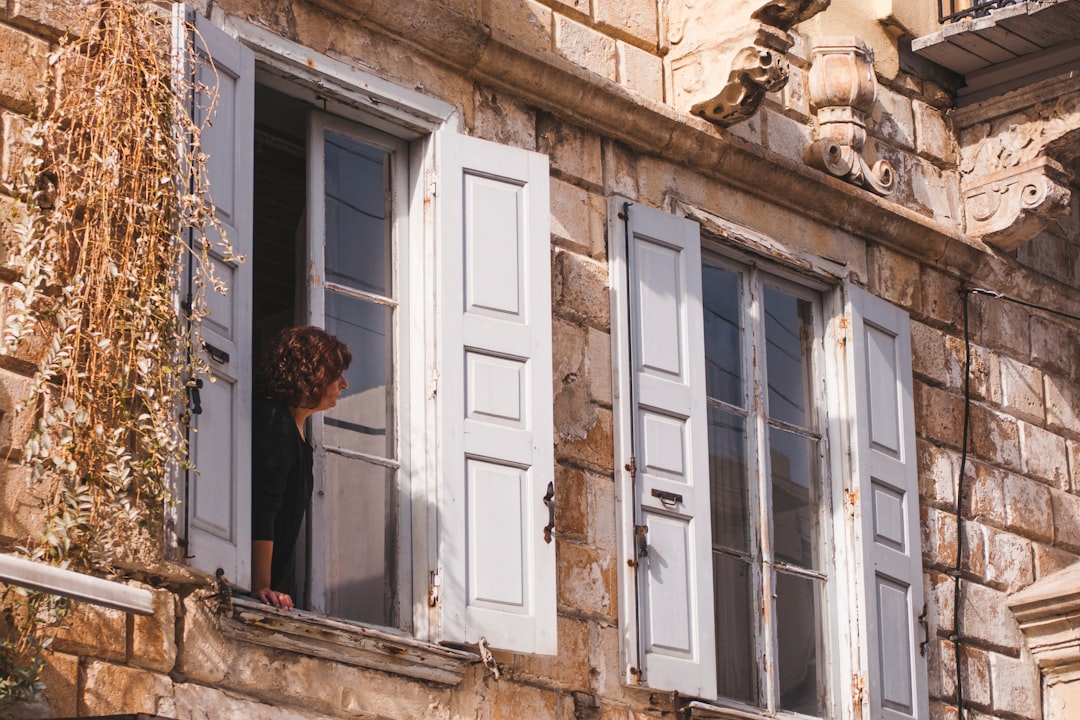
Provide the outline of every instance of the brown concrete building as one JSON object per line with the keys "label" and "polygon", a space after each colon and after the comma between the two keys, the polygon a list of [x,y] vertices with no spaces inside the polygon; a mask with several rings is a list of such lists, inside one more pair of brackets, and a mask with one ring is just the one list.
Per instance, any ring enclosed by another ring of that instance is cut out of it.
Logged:
{"label": "brown concrete building", "polygon": [[[130,582],[153,591],[153,615],[143,617],[82,603],[47,655],[44,699],[7,708],[13,717],[330,718],[441,720],[740,718],[1067,720],[1080,716],[1080,567],[1080,198],[1080,4],[1074,0],[943,6],[924,0],[195,0],[175,9],[197,26],[221,77],[218,113],[204,140],[219,214],[248,263],[222,263],[231,288],[204,327],[217,382],[205,385],[193,454],[201,472],[183,479],[162,571]],[[241,590],[250,582],[249,418],[252,358],[275,327],[295,322],[322,324],[349,342],[358,357],[339,407],[315,419],[316,485],[297,581],[304,610],[281,612],[240,596],[222,603],[212,576],[218,568]],[[74,20],[73,2],[10,0],[0,8],[0,171],[7,175],[51,48]],[[0,446],[19,449],[34,416],[13,411],[34,370],[10,361],[0,367]],[[4,542],[15,546],[34,523],[14,454],[0,477]]]}

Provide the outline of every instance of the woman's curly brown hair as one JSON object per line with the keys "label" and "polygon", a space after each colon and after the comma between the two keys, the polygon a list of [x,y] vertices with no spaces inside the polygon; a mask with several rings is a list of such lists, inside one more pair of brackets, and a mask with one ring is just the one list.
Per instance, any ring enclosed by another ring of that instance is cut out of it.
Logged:
{"label": "woman's curly brown hair", "polygon": [[286,327],[274,338],[269,355],[260,363],[259,372],[262,388],[265,393],[290,408],[315,408],[327,389],[351,364],[352,354],[349,348],[336,337],[316,326]]}

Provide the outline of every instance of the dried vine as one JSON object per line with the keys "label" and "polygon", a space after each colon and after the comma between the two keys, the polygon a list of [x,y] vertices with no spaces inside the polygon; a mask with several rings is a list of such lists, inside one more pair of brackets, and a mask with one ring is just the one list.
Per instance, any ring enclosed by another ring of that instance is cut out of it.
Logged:
{"label": "dried vine", "polygon": [[[152,3],[135,0],[102,0],[94,5],[84,24],[50,56],[50,74],[37,96],[44,99],[24,134],[22,164],[5,189],[16,200],[14,214],[6,220],[14,239],[10,262],[21,277],[9,287],[0,353],[27,353],[19,347],[43,345],[26,406],[40,417],[24,447],[23,464],[29,468],[29,487],[43,501],[43,522],[20,551],[30,558],[79,570],[110,573],[119,565],[158,559],[164,511],[170,501],[169,474],[188,460],[185,438],[186,385],[200,372],[198,322],[205,314],[203,291],[214,284],[205,236],[221,237],[208,192],[204,156],[197,150],[199,131],[190,114],[192,99],[212,97],[209,89],[195,87],[186,71],[195,58],[177,57],[171,42],[171,18]],[[4,638],[0,646],[0,699],[27,696],[35,689],[49,627],[62,618],[67,604],[57,598],[11,586],[0,597]],[[182,280],[189,265],[195,271],[191,302],[184,306],[193,323],[178,312]]]}

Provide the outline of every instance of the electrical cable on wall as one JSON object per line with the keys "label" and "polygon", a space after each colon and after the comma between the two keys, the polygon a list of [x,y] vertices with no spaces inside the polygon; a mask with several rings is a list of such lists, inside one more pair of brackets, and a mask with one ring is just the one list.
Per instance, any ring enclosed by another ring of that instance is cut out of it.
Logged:
{"label": "electrical cable on wall", "polygon": [[956,693],[956,704],[958,720],[964,720],[964,699],[961,666],[961,625],[962,575],[961,571],[964,542],[963,520],[964,481],[966,472],[969,438],[971,399],[971,343],[969,327],[970,295],[982,295],[1080,322],[1080,316],[1036,304],[983,288],[961,287],[959,291],[963,301],[964,371],[964,407],[961,456],[955,507],[957,541],[954,567],[946,573],[954,580],[953,632],[947,638],[953,643]]}

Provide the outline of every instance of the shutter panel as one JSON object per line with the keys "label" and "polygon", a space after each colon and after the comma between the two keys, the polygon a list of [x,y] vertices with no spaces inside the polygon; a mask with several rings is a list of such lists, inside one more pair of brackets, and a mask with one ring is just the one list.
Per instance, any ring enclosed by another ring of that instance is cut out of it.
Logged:
{"label": "shutter panel", "polygon": [[853,475],[858,498],[857,533],[861,535],[862,575],[860,606],[865,615],[866,661],[863,669],[868,675],[871,720],[924,720],[929,717],[925,660],[919,651],[918,618],[923,604],[918,495],[909,318],[904,311],[851,284],[847,289],[851,319],[853,352],[849,356],[849,385],[852,389]]}
{"label": "shutter panel", "polygon": [[440,426],[439,547],[442,640],[472,643],[484,636],[492,647],[534,653],[556,653],[555,542],[543,539],[549,515],[543,499],[554,476],[548,160],[547,156],[455,134],[449,129],[439,135],[440,321]]}
{"label": "shutter panel", "polygon": [[211,255],[214,270],[229,288],[225,295],[206,289],[208,313],[201,326],[211,378],[206,378],[200,391],[202,412],[193,416],[194,432],[191,436],[191,457],[197,470],[189,473],[187,493],[188,554],[194,567],[212,573],[221,568],[230,582],[246,588],[250,581],[250,467],[251,337],[252,262],[250,256],[252,237],[254,58],[252,52],[202,18],[197,18],[195,42],[199,59],[195,71],[197,82],[218,90],[211,125],[205,116],[205,98],[196,103],[196,120],[202,125],[201,148],[208,155],[207,168],[217,215],[235,252],[248,258],[246,263],[227,262],[214,248]]}
{"label": "shutter panel", "polygon": [[[629,397],[620,398],[623,406],[619,468],[631,463],[637,468],[633,480],[634,524],[631,551],[636,560],[637,613],[642,681],[650,687],[710,698],[716,695],[709,473],[706,417],[704,331],[702,309],[700,237],[698,223],[630,202],[622,220],[629,225],[629,240],[622,222],[613,224],[608,243],[617,264],[626,261],[628,300],[618,302],[622,337],[629,337],[629,358],[621,366],[629,376]],[[624,213],[624,200],[614,197],[608,211],[613,219]],[[640,529],[645,528],[646,555],[640,550]]]}

